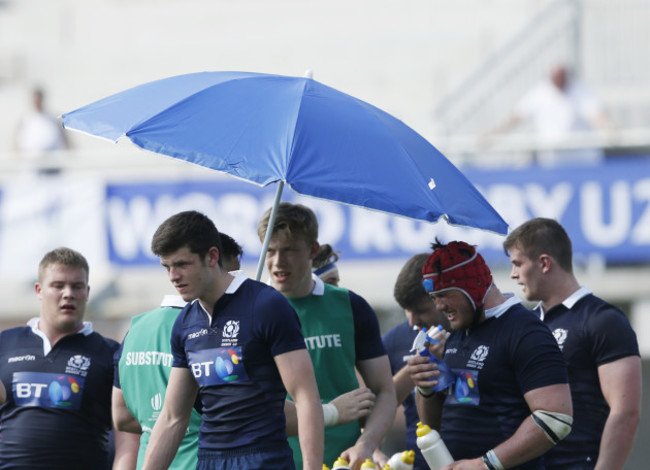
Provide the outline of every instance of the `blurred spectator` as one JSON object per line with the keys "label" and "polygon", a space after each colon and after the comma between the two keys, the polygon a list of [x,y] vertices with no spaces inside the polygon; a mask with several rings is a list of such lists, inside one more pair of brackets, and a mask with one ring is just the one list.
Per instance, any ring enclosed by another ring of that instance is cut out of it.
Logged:
{"label": "blurred spectator", "polygon": [[44,91],[40,88],[35,88],[32,92],[32,108],[19,122],[15,135],[14,147],[22,159],[36,165],[39,169],[39,173],[51,174],[58,173],[60,169],[56,157],[52,152],[68,149],[69,145],[65,132],[58,119],[46,111],[44,105]]}
{"label": "blurred spectator", "polygon": [[[497,132],[509,131],[518,127],[533,133],[544,148],[537,152],[537,161],[542,165],[549,166],[561,164],[591,164],[600,162],[604,157],[603,149],[592,146],[584,148],[566,148],[572,139],[583,133],[613,129],[612,125],[596,95],[577,80],[572,77],[569,69],[565,65],[560,64],[553,66],[547,78],[524,95],[514,107],[507,121],[497,129]],[[558,146],[557,150],[548,148]]]}

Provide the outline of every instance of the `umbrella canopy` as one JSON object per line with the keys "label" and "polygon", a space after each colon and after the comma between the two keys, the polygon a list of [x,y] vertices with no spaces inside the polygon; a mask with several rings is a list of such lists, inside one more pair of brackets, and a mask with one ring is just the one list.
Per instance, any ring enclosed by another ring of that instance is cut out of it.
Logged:
{"label": "umbrella canopy", "polygon": [[144,84],[113,95],[62,116],[64,127],[115,141],[124,136],[142,148],[227,173],[263,186],[276,182],[286,182],[297,193],[383,211],[416,219],[434,222],[443,216],[449,223],[483,229],[503,234],[507,233],[507,224],[459,170],[425,139],[398,119],[367,103],[308,78],[241,72],[203,72],[172,77]]}

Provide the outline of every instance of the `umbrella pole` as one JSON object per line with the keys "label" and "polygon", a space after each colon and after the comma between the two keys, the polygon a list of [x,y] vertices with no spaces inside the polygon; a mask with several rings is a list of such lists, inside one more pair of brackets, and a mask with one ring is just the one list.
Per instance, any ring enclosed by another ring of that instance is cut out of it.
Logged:
{"label": "umbrella pole", "polygon": [[280,180],[278,186],[273,206],[271,212],[261,252],[255,279],[260,281],[268,248],[270,241],[277,212],[284,186],[284,181]]}

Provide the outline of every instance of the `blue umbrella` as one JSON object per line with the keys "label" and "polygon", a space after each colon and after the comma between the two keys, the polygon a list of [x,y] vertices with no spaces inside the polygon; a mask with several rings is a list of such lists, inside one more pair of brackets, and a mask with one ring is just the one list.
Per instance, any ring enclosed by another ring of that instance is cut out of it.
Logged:
{"label": "blue umbrella", "polygon": [[[459,170],[425,139],[398,119],[367,103],[308,78],[241,72],[204,72],[176,76],[144,84],[113,95],[63,115],[63,126],[115,141],[124,136],[142,148],[227,173],[263,186],[275,182],[279,183],[270,223],[272,225],[285,181],[297,193],[379,210],[415,219],[436,222],[441,216],[451,224],[473,227],[506,234],[508,225]],[[264,255],[268,245],[268,236],[262,251],[257,278],[261,276]]]}

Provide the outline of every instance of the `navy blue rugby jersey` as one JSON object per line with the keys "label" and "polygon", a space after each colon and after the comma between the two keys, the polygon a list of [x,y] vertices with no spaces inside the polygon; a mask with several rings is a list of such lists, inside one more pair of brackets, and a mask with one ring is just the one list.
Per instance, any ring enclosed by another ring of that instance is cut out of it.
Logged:
{"label": "navy blue rugby jersey", "polygon": [[[567,363],[573,403],[574,423],[570,434],[546,454],[545,459],[547,467],[564,468],[568,465],[589,463],[594,466],[597,460],[602,432],[609,413],[609,407],[601,391],[598,370],[599,366],[626,357],[640,355],[636,335],[624,314],[616,307],[595,296],[586,288],[582,288],[562,303],[550,309],[544,316],[544,323],[549,327],[565,357]],[[537,313],[541,313],[538,306]]]}
{"label": "navy blue rugby jersey", "polygon": [[[406,320],[389,331],[382,338],[384,346],[389,358],[392,374],[394,375],[405,366],[408,359],[413,354],[410,350],[419,331],[413,329]],[[428,470],[429,468],[416,443],[417,436],[416,435],[417,423],[419,419],[415,403],[414,391],[412,391],[402,403],[404,410],[406,425],[406,431],[405,450],[413,450],[417,453],[413,466],[413,470]]]}
{"label": "navy blue rugby jersey", "polygon": [[[476,458],[508,439],[531,413],[523,395],[529,391],[546,386],[568,382],[565,360],[548,328],[515,298],[511,298],[500,308],[508,308],[497,316],[490,317],[473,329],[453,332],[447,341],[444,359],[457,376],[453,392],[446,397],[443,407],[441,435],[455,460]],[[543,469],[541,457],[515,468],[520,469]]]}
{"label": "navy blue rugby jersey", "polygon": [[185,307],[178,317],[172,331],[173,367],[188,367],[199,385],[199,399],[203,416],[199,437],[199,448],[207,450],[224,450],[277,442],[286,445],[286,425],[284,413],[285,389],[273,357],[294,350],[306,348],[297,315],[284,296],[271,287],[243,276],[235,278],[223,296],[216,303],[212,319],[197,301]]}
{"label": "navy blue rugby jersey", "polygon": [[49,342],[29,326],[10,329],[0,333],[0,377],[7,391],[7,401],[0,408],[0,469],[14,468],[67,468],[71,469],[106,468],[108,431],[111,427],[111,396],[113,377],[112,357],[119,344],[93,331],[88,322],[79,333],[63,337],[50,349]]}

